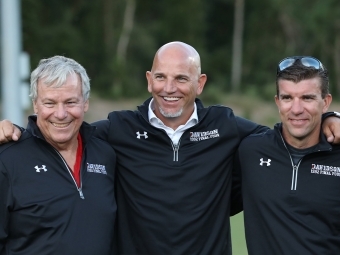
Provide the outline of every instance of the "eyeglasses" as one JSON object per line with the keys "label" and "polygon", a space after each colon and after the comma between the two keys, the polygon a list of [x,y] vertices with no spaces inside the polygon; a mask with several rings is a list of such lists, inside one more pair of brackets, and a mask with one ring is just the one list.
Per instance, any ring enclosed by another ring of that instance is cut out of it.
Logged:
{"label": "eyeglasses", "polygon": [[303,66],[308,67],[313,67],[317,70],[324,70],[324,68],[321,62],[317,59],[313,57],[307,56],[291,56],[293,57],[288,57],[280,61],[277,68],[277,75],[282,71],[291,66],[293,66],[298,60]]}

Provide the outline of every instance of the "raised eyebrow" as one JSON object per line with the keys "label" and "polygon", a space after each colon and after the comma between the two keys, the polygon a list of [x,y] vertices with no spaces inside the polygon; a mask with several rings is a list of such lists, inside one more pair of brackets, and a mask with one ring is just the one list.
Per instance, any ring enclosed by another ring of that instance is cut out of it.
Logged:
{"label": "raised eyebrow", "polygon": [[51,103],[49,102],[54,102],[56,101],[50,98],[43,98],[42,97],[41,102],[46,103],[46,102]]}
{"label": "raised eyebrow", "polygon": [[189,76],[184,74],[180,74],[175,76],[177,77],[175,78],[184,78],[189,79]]}
{"label": "raised eyebrow", "polygon": [[79,98],[77,97],[72,97],[65,100],[66,102],[73,101],[77,101],[75,102],[79,101]]}
{"label": "raised eyebrow", "polygon": [[154,76],[165,76],[164,73],[158,72],[157,72],[152,75]]}
{"label": "raised eyebrow", "polygon": [[302,98],[317,98],[317,95],[313,94],[305,94],[307,95],[303,95]]}
{"label": "raised eyebrow", "polygon": [[291,95],[287,94],[280,94],[280,96],[278,97],[283,98],[291,98]]}

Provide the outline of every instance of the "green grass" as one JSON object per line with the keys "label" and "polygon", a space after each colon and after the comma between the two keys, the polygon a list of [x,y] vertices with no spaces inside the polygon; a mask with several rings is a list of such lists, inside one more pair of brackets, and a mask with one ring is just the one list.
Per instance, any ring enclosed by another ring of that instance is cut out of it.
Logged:
{"label": "green grass", "polygon": [[243,212],[231,217],[231,223],[232,241],[232,245],[233,255],[248,255],[247,249],[246,246],[244,230],[243,217]]}

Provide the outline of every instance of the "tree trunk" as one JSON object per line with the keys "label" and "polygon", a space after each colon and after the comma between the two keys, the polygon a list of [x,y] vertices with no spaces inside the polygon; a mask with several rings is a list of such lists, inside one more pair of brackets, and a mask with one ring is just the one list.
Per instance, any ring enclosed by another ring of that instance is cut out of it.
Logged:
{"label": "tree trunk", "polygon": [[103,5],[103,21],[104,39],[105,51],[108,60],[113,59],[114,49],[114,1],[110,0],[104,0]]}
{"label": "tree trunk", "polygon": [[235,6],[234,29],[233,37],[232,60],[232,65],[231,80],[232,90],[236,92],[240,90],[241,77],[242,71],[242,55],[243,41],[244,19],[244,10],[245,0],[235,0]]}
{"label": "tree trunk", "polygon": [[300,37],[299,36],[298,26],[291,16],[286,12],[284,8],[279,12],[281,12],[279,16],[279,20],[282,26],[283,31],[285,35],[287,43],[286,44],[286,52],[288,55],[296,51],[298,43],[296,39]]}
{"label": "tree trunk", "polygon": [[340,97],[340,37],[339,33],[338,33],[335,38],[334,56],[334,67],[336,79],[336,92],[338,97]]}
{"label": "tree trunk", "polygon": [[126,7],[124,15],[123,26],[121,34],[119,38],[117,49],[117,61],[124,64],[126,61],[126,54],[129,41],[131,32],[133,28],[134,21],[134,17],[136,5],[136,1],[134,0],[126,0]]}

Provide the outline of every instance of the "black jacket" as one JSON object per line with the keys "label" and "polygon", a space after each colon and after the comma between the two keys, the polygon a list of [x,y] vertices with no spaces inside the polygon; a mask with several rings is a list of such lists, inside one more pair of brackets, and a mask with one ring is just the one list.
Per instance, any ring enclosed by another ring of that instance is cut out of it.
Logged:
{"label": "black jacket", "polygon": [[[35,117],[30,117],[27,130],[23,133],[19,141],[0,146],[0,254],[50,255],[112,255],[113,234],[116,211],[116,206],[114,194],[114,183],[115,153],[109,144],[93,136],[94,128],[85,123],[82,124],[80,132],[82,136],[84,150],[81,168],[81,192],[77,190],[77,187],[61,156],[50,144],[45,141],[35,123]],[[81,198],[80,193],[84,194],[84,199]]]}
{"label": "black jacket", "polygon": [[171,140],[164,130],[153,127],[148,120],[148,113],[149,99],[135,111],[120,111],[109,113],[108,120],[96,123],[103,139],[107,139],[114,148],[117,154],[117,194],[118,216],[119,254],[178,255],[213,255],[230,254],[230,229],[229,220],[230,210],[231,172],[233,156],[241,140],[250,133],[261,132],[267,129],[245,119],[235,116],[230,108],[222,106],[212,106],[205,109],[200,101],[196,99],[199,123],[185,131],[180,140],[178,146],[173,145]]}
{"label": "black jacket", "polygon": [[243,140],[239,149],[240,164],[242,171],[242,183],[244,210],[246,236],[249,255],[281,255],[304,254],[331,255],[340,254],[340,147],[330,145],[322,134],[321,140],[313,152],[304,156],[296,166],[292,163],[290,155],[280,134],[281,126],[276,124],[275,130],[271,130],[259,135],[253,135]]}

